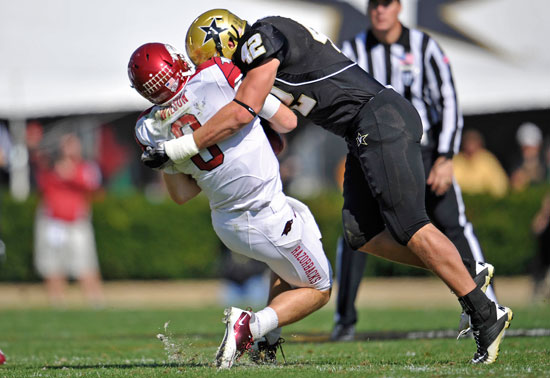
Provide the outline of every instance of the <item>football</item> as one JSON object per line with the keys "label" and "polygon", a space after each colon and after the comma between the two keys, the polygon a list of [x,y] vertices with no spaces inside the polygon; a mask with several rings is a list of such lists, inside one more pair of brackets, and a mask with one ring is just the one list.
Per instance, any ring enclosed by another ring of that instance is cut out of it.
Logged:
{"label": "football", "polygon": [[275,154],[275,155],[279,155],[283,150],[285,146],[284,137],[270,127],[267,121],[262,120],[261,123],[268,140]]}
{"label": "football", "polygon": [[1,349],[0,351],[0,365],[4,364],[6,360],[6,358],[3,352],[2,351]]}

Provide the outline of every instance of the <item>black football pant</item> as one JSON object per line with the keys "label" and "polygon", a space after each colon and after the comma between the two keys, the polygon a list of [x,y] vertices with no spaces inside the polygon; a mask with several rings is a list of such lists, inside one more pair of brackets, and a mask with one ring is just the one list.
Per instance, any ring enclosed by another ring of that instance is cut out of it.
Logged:
{"label": "black football pant", "polygon": [[533,260],[532,271],[533,277],[535,284],[539,284],[543,281],[550,266],[550,225],[548,225],[541,234],[537,236],[537,247],[535,256]]}
{"label": "black football pant", "polygon": [[[485,261],[482,252],[472,226],[466,219],[464,212],[464,206],[459,186],[455,184],[442,196],[436,196],[427,186],[426,191],[426,210],[434,225],[440,229],[456,246],[463,260],[470,261]],[[355,304],[358,289],[363,275],[367,257],[366,253],[351,249],[345,239],[341,238],[338,243],[336,258],[338,289],[335,322],[346,326],[357,323],[357,314]],[[432,165],[432,159],[430,155],[425,153],[423,159],[427,178]],[[494,295],[488,291],[490,299],[494,300]]]}

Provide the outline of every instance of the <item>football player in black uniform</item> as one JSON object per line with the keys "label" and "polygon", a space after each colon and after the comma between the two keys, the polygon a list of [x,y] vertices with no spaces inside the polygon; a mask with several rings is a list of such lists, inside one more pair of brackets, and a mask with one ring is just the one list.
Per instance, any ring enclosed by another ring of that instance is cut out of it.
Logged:
{"label": "football player in black uniform", "polygon": [[291,108],[316,124],[346,139],[351,159],[347,159],[344,183],[344,199],[343,220],[345,236],[352,248],[398,262],[432,270],[445,282],[456,295],[464,310],[470,315],[477,347],[472,363],[492,363],[496,360],[501,339],[512,318],[512,311],[489,300],[467,271],[454,245],[430,222],[425,209],[425,178],[420,146],[422,127],[419,115],[410,103],[391,88],[386,88],[344,55],[327,37],[291,19],[280,17],[267,17],[259,20],[251,26],[227,10],[215,9],[203,13],[191,24],[186,37],[187,53],[196,65],[215,55],[232,59],[245,76],[235,98],[192,134],[166,142],[157,152],[160,157],[164,154],[177,163],[228,137],[250,122],[264,106],[277,106],[263,103],[270,92]]}
{"label": "football player in black uniform", "polygon": [[[488,269],[491,277],[495,268],[490,264],[485,263],[483,253],[472,226],[467,220],[460,188],[453,176],[453,156],[458,150],[463,121],[458,102],[449,60],[432,37],[417,29],[405,27],[398,19],[402,7],[401,0],[367,0],[367,10],[370,26],[342,44],[342,52],[381,83],[391,86],[413,104],[421,117],[424,130],[421,146],[426,178],[426,209],[430,219],[456,246],[472,276],[486,277],[482,270]],[[338,292],[335,318],[336,323],[330,339],[341,341],[353,340],[357,315],[355,300],[368,255],[352,250],[344,240],[340,240],[336,256],[338,269]],[[467,335],[469,330],[469,317],[463,312],[460,318],[459,335]],[[488,283],[481,288],[493,302],[497,302],[492,286]]]}

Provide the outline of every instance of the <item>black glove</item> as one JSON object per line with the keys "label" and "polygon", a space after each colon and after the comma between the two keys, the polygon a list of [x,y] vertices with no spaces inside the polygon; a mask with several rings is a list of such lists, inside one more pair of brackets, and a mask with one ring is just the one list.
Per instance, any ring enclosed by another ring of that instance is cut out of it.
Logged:
{"label": "black glove", "polygon": [[164,149],[164,145],[161,143],[156,147],[147,146],[144,152],[142,153],[141,158],[142,163],[146,166],[153,169],[159,170],[169,165],[170,160]]}

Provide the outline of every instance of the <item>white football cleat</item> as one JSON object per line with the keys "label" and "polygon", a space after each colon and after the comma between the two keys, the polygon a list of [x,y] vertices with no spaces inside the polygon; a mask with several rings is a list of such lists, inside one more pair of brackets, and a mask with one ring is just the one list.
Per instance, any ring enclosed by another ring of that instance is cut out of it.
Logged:
{"label": "white football cleat", "polygon": [[226,325],[224,337],[218,349],[216,356],[216,366],[221,369],[230,369],[233,363],[241,357],[243,353],[249,349],[254,341],[250,331],[249,323],[252,316],[252,312],[243,310],[235,307],[231,307],[224,310],[224,317],[223,321]]}

